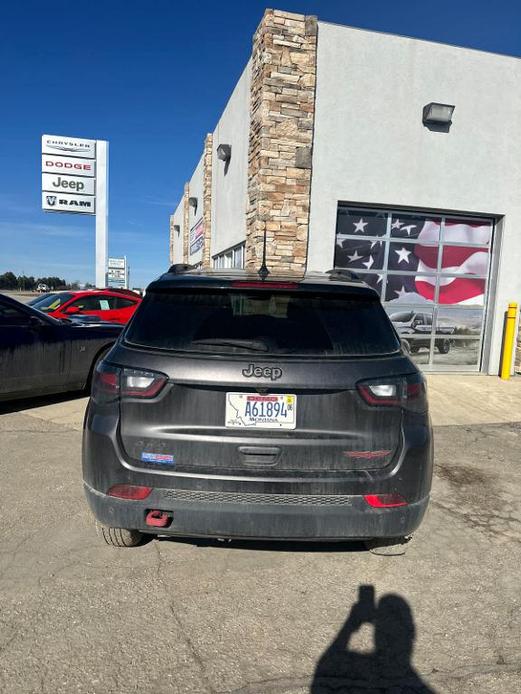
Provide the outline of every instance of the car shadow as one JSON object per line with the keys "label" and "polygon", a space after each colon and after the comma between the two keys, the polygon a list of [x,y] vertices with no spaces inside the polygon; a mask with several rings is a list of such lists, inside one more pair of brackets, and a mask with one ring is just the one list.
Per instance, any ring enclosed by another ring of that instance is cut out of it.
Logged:
{"label": "car shadow", "polygon": [[208,547],[223,548],[240,551],[248,550],[278,552],[296,553],[361,552],[367,552],[367,547],[364,541],[347,541],[327,542],[309,541],[259,540],[255,539],[249,540],[242,540],[211,538],[199,538],[180,536],[165,535],[154,538],[161,542],[172,542],[191,545],[202,548]]}
{"label": "car shadow", "polygon": [[[416,632],[412,611],[410,606],[404,598],[396,594],[385,594],[376,602],[374,585],[360,585],[359,590],[358,601],[353,605],[343,625],[336,636],[320,658],[315,669],[309,694],[329,694],[334,691],[340,694],[355,692],[392,692],[398,694],[402,692],[412,692],[424,694],[435,694],[434,690],[424,682],[413,667],[411,662]],[[372,625],[374,630],[374,649],[369,652],[361,652],[352,648],[350,642],[355,633],[359,631],[364,624]]]}
{"label": "car shadow", "polygon": [[0,402],[0,415],[18,412],[25,410],[36,408],[48,405],[57,404],[69,401],[74,401],[83,398],[88,397],[89,393],[86,390],[72,391],[64,393],[40,396]]}

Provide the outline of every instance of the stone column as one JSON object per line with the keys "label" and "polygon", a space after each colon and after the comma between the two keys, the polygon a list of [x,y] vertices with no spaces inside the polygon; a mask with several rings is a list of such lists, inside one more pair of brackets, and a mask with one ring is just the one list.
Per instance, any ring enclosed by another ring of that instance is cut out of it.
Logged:
{"label": "stone column", "polygon": [[189,215],[189,206],[188,202],[189,196],[189,183],[187,182],[184,187],[183,202],[183,263],[188,263],[189,253],[189,239],[190,231],[189,226],[190,222]]}
{"label": "stone column", "polygon": [[317,33],[317,22],[315,17],[267,9],[253,39],[249,150],[248,157],[248,198],[246,244],[246,267],[257,270],[261,265],[264,229],[267,235],[267,264],[270,271],[304,271],[306,266],[310,200],[311,170],[315,100]]}
{"label": "stone column", "polygon": [[170,231],[169,240],[169,256],[170,264],[174,264],[174,240],[175,236],[174,223],[174,215],[170,215],[170,223],[169,227]]}
{"label": "stone column", "polygon": [[203,214],[204,240],[202,260],[202,267],[207,269],[212,267],[211,256],[211,243],[212,219],[211,215],[212,207],[212,172],[213,150],[213,136],[210,132],[205,138],[204,147],[203,174]]}

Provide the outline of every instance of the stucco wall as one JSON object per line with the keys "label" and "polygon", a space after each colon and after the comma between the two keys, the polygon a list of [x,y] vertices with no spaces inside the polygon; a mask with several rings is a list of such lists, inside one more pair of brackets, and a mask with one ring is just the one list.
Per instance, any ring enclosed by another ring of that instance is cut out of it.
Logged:
{"label": "stucco wall", "polygon": [[183,197],[181,200],[173,215],[173,224],[179,225],[180,230],[179,234],[172,230],[172,238],[173,260],[174,263],[183,263],[183,226],[184,228],[183,219]]}
{"label": "stucco wall", "polygon": [[202,261],[202,248],[192,255],[190,252],[191,231],[196,224],[203,219],[203,172],[204,156],[201,157],[197,165],[189,182],[189,197],[196,197],[198,203],[195,212],[193,207],[189,206],[189,234],[188,238],[189,248],[189,257],[188,262],[193,265]]}
{"label": "stucco wall", "polygon": [[[333,266],[334,242],[337,204],[339,200],[355,203],[434,209],[505,217],[499,226],[495,248],[498,279],[489,322],[487,341],[490,346],[489,372],[497,372],[501,342],[503,311],[508,301],[521,299],[521,274],[517,258],[521,261],[521,61],[514,58],[319,22],[315,135],[314,141],[308,269],[325,270]],[[422,123],[423,105],[433,101],[456,105],[450,133],[429,131]]]}
{"label": "stucco wall", "polygon": [[[248,149],[250,98],[251,64],[250,60],[243,72],[213,133],[212,196],[212,232],[211,255],[215,255],[228,248],[244,241],[246,234],[247,185],[248,181]],[[231,144],[231,159],[225,173],[225,163],[218,159],[216,151],[220,144]]]}

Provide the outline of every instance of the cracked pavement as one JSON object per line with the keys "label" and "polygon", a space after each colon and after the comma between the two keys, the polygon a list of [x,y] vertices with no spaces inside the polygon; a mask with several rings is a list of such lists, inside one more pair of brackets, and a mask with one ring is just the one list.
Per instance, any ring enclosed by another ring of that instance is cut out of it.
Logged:
{"label": "cracked pavement", "polygon": [[[8,693],[81,694],[148,692],[166,693],[321,694],[348,692],[513,692],[521,690],[521,594],[518,568],[521,564],[521,470],[519,466],[521,423],[440,426],[435,429],[436,468],[431,506],[405,557],[376,557],[357,544],[321,545],[155,540],[133,549],[117,550],[101,544],[82,494],[80,460],[81,433],[71,425],[10,411],[0,417],[0,691]],[[364,619],[356,605],[360,586],[374,585],[379,614],[387,606],[387,618]],[[328,659],[335,663],[334,677],[321,669]]]}

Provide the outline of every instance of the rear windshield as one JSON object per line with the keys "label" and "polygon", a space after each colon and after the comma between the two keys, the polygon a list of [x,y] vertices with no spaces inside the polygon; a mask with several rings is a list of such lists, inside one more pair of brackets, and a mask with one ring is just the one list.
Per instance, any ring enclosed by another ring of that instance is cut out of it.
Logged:
{"label": "rear windshield", "polygon": [[222,291],[177,291],[147,293],[124,337],[128,343],[182,352],[218,354],[222,355],[263,353],[284,356],[323,356],[328,357],[381,355],[396,352],[401,347],[384,310],[378,301],[369,297],[336,296],[329,294],[260,290]]}

